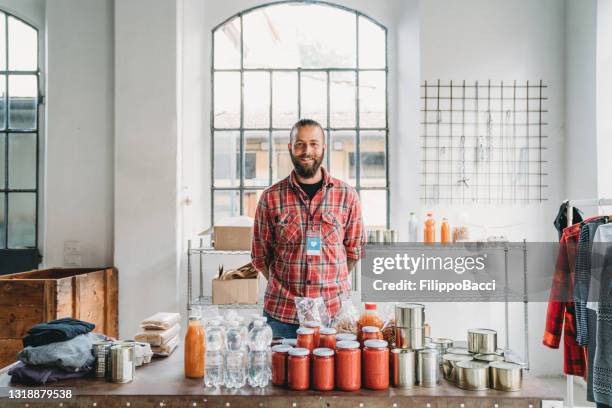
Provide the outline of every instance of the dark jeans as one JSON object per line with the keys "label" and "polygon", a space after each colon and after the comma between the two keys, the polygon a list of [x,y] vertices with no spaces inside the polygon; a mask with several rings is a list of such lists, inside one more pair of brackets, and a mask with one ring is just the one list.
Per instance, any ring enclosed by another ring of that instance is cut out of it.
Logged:
{"label": "dark jeans", "polygon": [[267,318],[267,322],[272,329],[274,337],[291,338],[291,339],[296,338],[296,331],[300,326],[297,324],[286,323],[273,318],[264,310],[262,315]]}

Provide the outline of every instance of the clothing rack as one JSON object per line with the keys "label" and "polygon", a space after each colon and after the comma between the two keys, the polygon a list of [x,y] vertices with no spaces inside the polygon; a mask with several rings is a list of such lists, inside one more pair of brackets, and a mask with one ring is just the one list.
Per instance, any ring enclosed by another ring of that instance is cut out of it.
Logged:
{"label": "clothing rack", "polygon": [[[567,227],[573,225],[573,209],[576,207],[591,207],[612,206],[612,198],[597,198],[594,199],[567,200],[566,219],[567,217]],[[574,395],[573,391],[574,383],[574,376],[568,375],[566,378],[566,408],[574,408]]]}

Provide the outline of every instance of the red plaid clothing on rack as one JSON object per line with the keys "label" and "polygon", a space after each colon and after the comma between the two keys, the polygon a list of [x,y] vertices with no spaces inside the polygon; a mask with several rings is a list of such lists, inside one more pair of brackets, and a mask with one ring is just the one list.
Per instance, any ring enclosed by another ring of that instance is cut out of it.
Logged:
{"label": "red plaid clothing on rack", "polygon": [[564,346],[564,373],[568,375],[587,376],[587,363],[586,348],[579,345],[576,340],[577,332],[574,305],[572,298],[577,245],[581,224],[575,224],[564,229],[561,239],[547,311],[545,331],[543,341],[544,345],[551,348],[558,348],[563,334]]}
{"label": "red plaid clothing on rack", "polygon": [[[288,323],[298,323],[294,301],[294,297],[323,297],[330,316],[335,316],[341,307],[341,296],[349,291],[347,259],[357,260],[362,257],[365,237],[359,197],[355,189],[340,180],[333,178],[323,168],[323,186],[311,200],[299,185],[294,173],[264,191],[256,209],[252,248],[252,262],[257,271],[268,267],[269,277],[264,300],[264,310],[276,319]],[[308,230],[319,235],[321,240],[320,256],[308,256],[306,252],[306,238]]]}

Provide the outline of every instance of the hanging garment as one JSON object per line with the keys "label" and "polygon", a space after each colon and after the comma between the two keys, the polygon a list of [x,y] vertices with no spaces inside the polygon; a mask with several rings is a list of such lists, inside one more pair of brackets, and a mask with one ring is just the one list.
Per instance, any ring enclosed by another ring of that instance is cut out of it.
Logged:
{"label": "hanging garment", "polygon": [[547,309],[546,324],[543,342],[545,346],[552,348],[558,348],[563,334],[564,352],[564,374],[586,377],[586,349],[576,342],[576,329],[574,309],[574,304],[572,300],[573,283],[575,270],[575,262],[577,242],[580,231],[580,224],[575,224],[564,229],[562,235]]}
{"label": "hanging garment", "polygon": [[607,224],[599,227],[596,232],[593,243],[591,262],[591,274],[593,279],[599,279],[600,284],[599,299],[599,305],[597,315],[597,342],[593,370],[593,390],[596,403],[601,404],[612,405],[612,295],[609,290],[612,285],[612,224]]}
{"label": "hanging garment", "polygon": [[589,309],[587,307],[588,330],[588,334],[587,355],[588,359],[587,364],[588,369],[587,378],[587,401],[595,402],[594,396],[593,385],[593,368],[595,356],[596,349],[597,329],[597,314],[595,310]]}
{"label": "hanging garment", "polygon": [[[568,202],[564,201],[561,205],[559,209],[558,213],[553,223],[558,232],[559,240],[562,238],[563,229],[567,227],[567,212]],[[575,207],[573,207],[573,214],[572,216],[573,220],[573,224],[579,223],[583,221],[583,215],[582,211]]]}
{"label": "hanging garment", "polygon": [[577,344],[586,346],[588,343],[588,330],[587,305],[589,294],[589,289],[591,282],[591,252],[592,244],[596,231],[599,226],[607,223],[608,217],[603,216],[583,222],[581,226],[577,250],[573,296],[575,306],[577,337]]}
{"label": "hanging garment", "polygon": [[27,335],[23,339],[23,343],[24,347],[33,346],[31,347],[42,346],[56,342],[60,342],[69,340],[79,335],[89,333],[95,328],[94,324],[71,318],[64,318],[35,325],[29,330]]}

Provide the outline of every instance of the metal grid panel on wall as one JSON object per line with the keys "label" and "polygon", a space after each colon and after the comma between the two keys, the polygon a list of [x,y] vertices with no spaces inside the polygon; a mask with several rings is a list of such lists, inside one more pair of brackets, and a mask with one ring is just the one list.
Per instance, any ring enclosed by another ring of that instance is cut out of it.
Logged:
{"label": "metal grid panel on wall", "polygon": [[546,86],[542,80],[536,82],[524,81],[436,81],[423,81],[421,88],[421,126],[422,130],[421,157],[422,168],[421,181],[421,200],[427,202],[476,203],[520,203],[541,202],[546,200],[546,163],[545,157],[547,134],[546,111]]}

